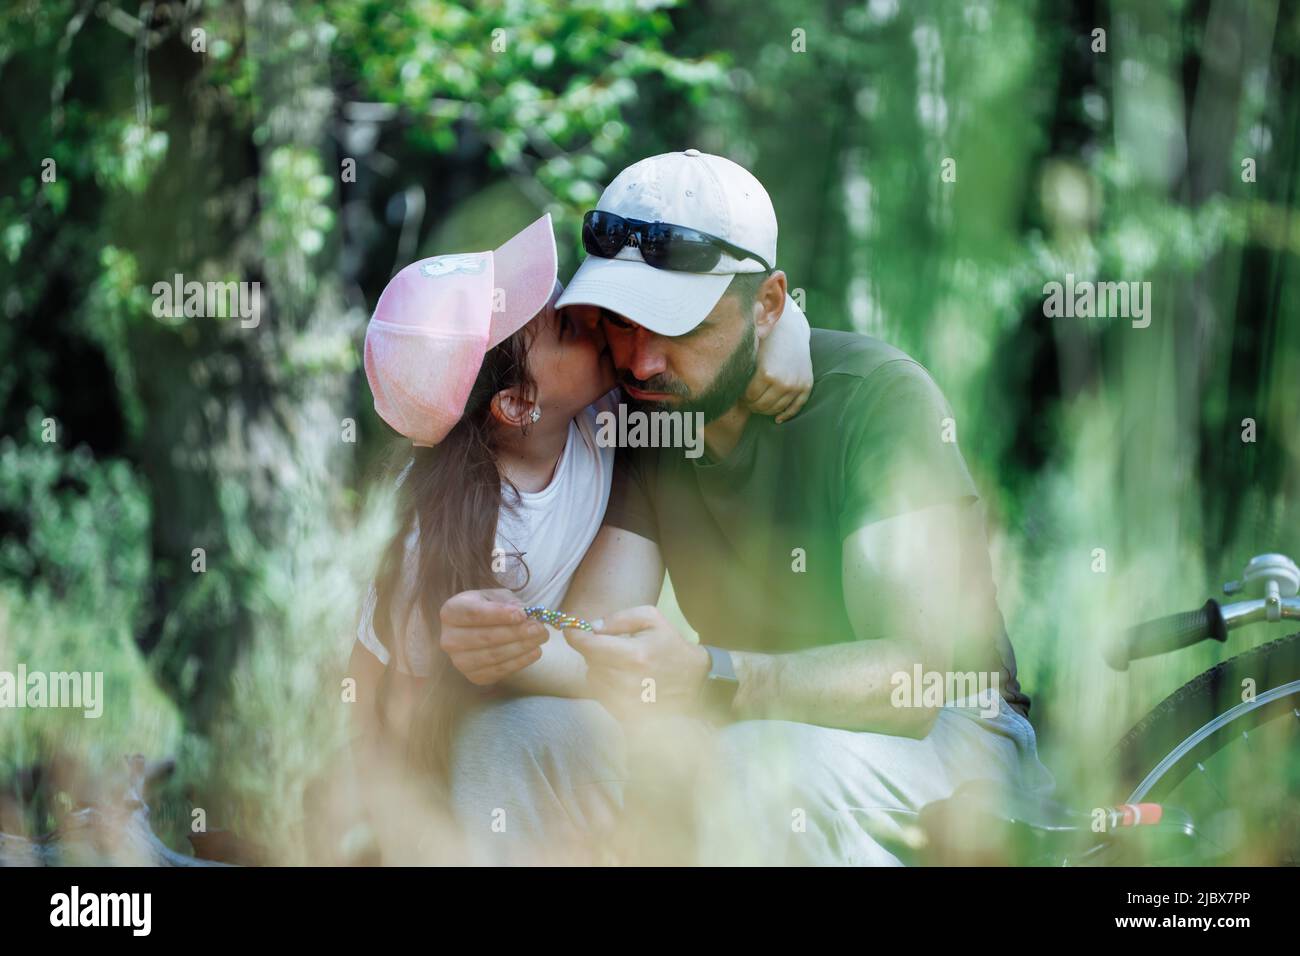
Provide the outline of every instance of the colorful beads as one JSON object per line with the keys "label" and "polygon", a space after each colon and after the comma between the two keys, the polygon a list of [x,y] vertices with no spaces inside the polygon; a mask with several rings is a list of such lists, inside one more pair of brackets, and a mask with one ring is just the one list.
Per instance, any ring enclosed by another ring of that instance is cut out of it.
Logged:
{"label": "colorful beads", "polygon": [[558,610],[554,610],[541,606],[529,606],[524,608],[524,612],[529,617],[560,630],[567,629],[576,629],[586,631],[593,631],[592,625],[585,620]]}

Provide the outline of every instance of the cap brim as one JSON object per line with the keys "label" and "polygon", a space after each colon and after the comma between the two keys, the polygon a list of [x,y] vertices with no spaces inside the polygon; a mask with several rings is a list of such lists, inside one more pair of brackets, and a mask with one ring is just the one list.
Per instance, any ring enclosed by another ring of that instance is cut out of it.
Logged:
{"label": "cap brim", "polygon": [[715,307],[733,278],[732,274],[699,274],[656,269],[637,259],[608,259],[589,255],[580,266],[556,304],[556,308],[572,305],[592,305],[607,309],[657,334],[668,336],[682,335],[694,329]]}
{"label": "cap brim", "polygon": [[498,345],[519,330],[544,308],[553,293],[558,271],[556,247],[552,220],[548,212],[493,251],[494,287],[500,291],[500,301],[493,303],[488,342],[488,349]]}

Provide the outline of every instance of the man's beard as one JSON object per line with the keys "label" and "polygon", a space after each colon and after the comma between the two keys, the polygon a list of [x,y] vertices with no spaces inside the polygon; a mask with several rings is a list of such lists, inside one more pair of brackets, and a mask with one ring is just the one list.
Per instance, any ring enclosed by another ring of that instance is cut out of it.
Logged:
{"label": "man's beard", "polygon": [[642,382],[625,373],[620,376],[642,391],[667,393],[685,399],[680,403],[638,400],[627,394],[626,400],[633,409],[647,412],[664,411],[677,411],[685,413],[702,413],[705,422],[711,422],[730,410],[743,396],[757,369],[756,329],[753,322],[748,322],[739,344],[724,363],[708,388],[698,397],[693,397],[684,383],[661,374]]}

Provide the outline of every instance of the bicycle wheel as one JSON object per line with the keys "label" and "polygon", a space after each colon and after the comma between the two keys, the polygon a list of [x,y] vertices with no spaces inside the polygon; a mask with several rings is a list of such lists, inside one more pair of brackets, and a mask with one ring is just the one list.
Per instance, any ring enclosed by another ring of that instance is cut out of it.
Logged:
{"label": "bicycle wheel", "polygon": [[1263,645],[1218,664],[1173,693],[1134,726],[1111,753],[1127,803],[1148,801],[1182,807],[1193,815],[1199,834],[1197,856],[1207,863],[1294,864],[1300,861],[1300,688],[1300,632]]}

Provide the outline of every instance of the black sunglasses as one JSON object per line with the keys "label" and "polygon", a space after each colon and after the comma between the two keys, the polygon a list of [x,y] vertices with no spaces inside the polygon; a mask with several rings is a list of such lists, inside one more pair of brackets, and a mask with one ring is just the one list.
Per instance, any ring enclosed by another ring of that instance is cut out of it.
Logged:
{"label": "black sunglasses", "polygon": [[773,267],[758,255],[710,234],[690,228],[662,222],[646,222],[599,210],[593,210],[585,213],[582,232],[583,246],[587,253],[604,258],[615,258],[621,249],[630,244],[637,246],[646,264],[655,268],[673,271],[704,273],[711,271],[719,263],[723,250],[739,260],[754,259],[764,266],[765,271],[771,272]]}

